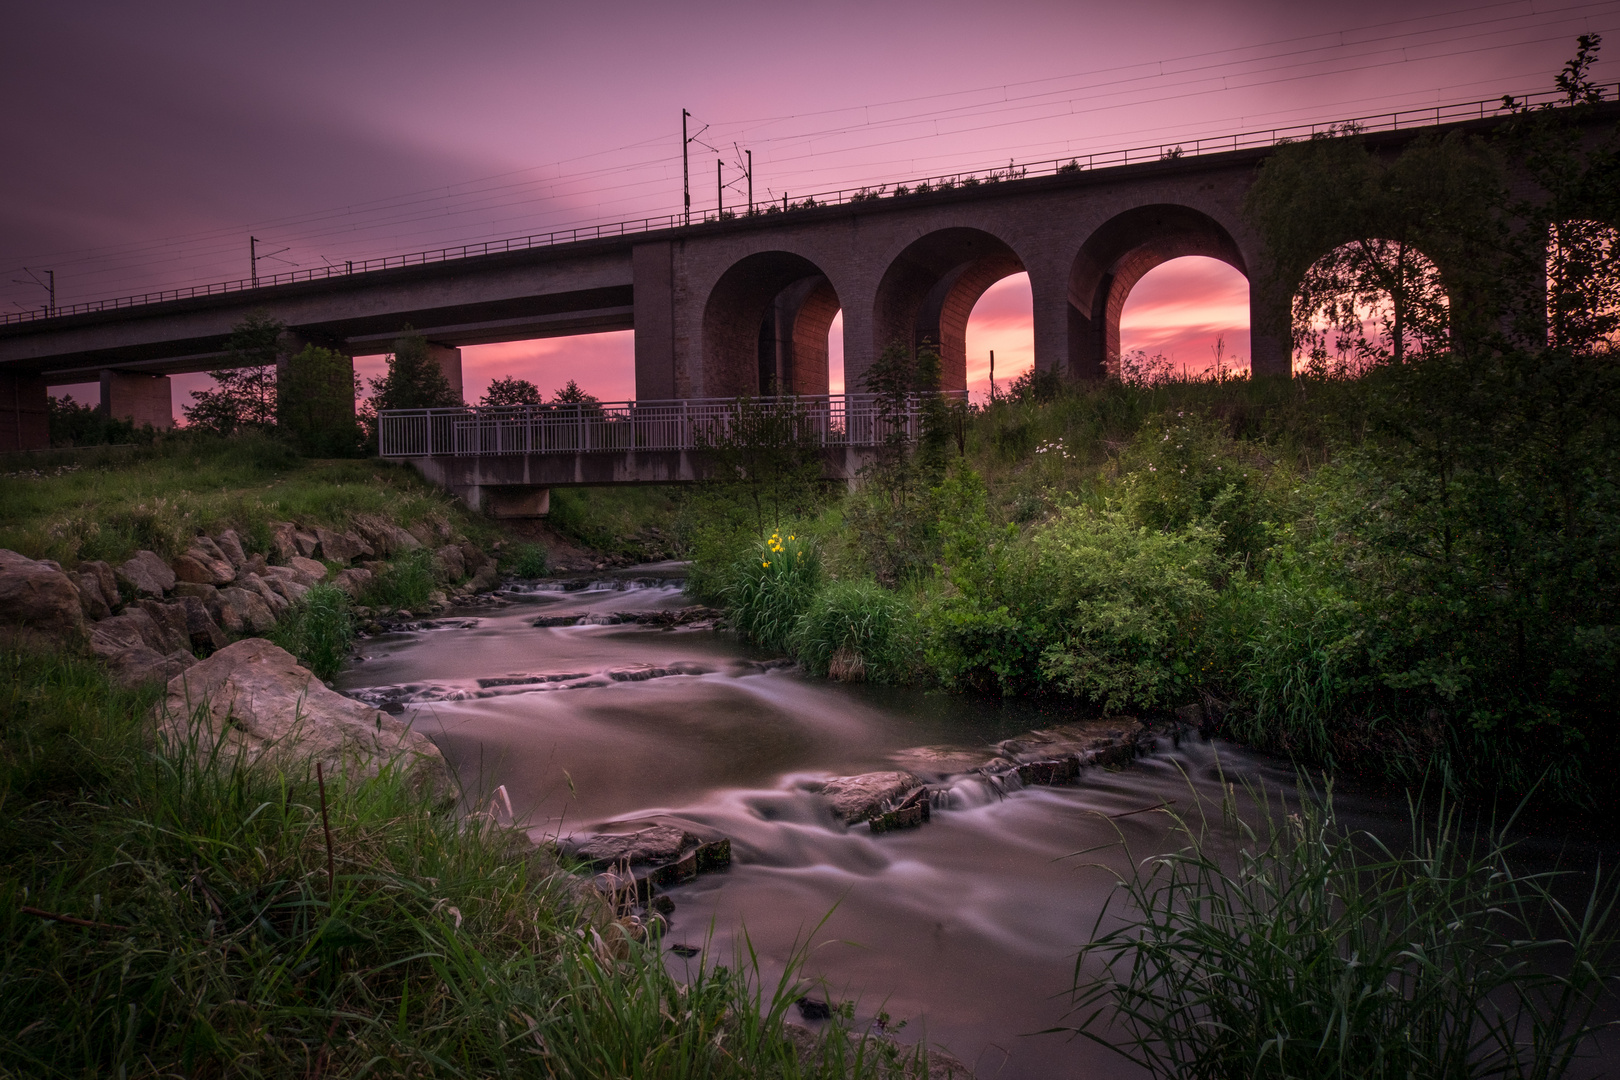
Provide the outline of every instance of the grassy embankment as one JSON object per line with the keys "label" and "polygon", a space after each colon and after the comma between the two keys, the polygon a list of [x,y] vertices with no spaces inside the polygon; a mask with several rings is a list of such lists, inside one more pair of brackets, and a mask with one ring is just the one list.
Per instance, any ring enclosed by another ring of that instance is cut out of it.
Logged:
{"label": "grassy embankment", "polygon": [[[324,797],[313,776],[248,769],[197,746],[156,745],[150,718],[159,691],[118,691],[87,658],[0,655],[0,848],[0,1076],[516,1075],[586,1077],[843,1075],[850,1060],[862,1076],[898,1068],[888,1047],[853,1050],[836,1037],[819,1063],[806,1066],[782,1032],[784,1014],[800,991],[789,982],[764,988],[745,971],[711,966],[682,982],[667,975],[658,946],[639,943],[545,854],[503,830],[416,799],[392,776],[353,786],[328,777]],[[376,513],[403,525],[431,518],[483,543],[498,535],[493,524],[460,512],[404,470],[367,461],[301,461],[273,443],[246,440],[224,445],[176,440],[149,450],[30,462],[28,475],[0,478],[0,546],[72,565],[83,557],[119,560],[144,547],[172,556],[196,533],[234,527],[253,549],[269,545],[265,521],[283,519],[342,528],[355,514]],[[436,584],[421,553],[398,560],[379,588],[424,593]]]}

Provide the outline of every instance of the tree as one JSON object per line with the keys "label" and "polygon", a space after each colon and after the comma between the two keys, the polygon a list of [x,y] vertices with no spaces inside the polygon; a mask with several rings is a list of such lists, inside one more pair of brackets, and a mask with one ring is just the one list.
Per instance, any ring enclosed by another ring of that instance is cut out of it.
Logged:
{"label": "tree", "polygon": [[590,406],[598,405],[599,401],[596,397],[585,392],[580,388],[575,380],[570,379],[566,386],[556,391],[552,398],[551,404],[568,404]]}
{"label": "tree", "polygon": [[493,381],[479,403],[481,406],[490,407],[538,405],[542,403],[542,395],[535,384],[523,379],[507,376]]}
{"label": "tree", "polygon": [[194,404],[181,406],[189,427],[229,437],[242,430],[271,430],[275,427],[277,404],[277,363],[280,350],[280,337],[286,326],[265,311],[254,311],[234,327],[227,346],[228,367],[208,372],[217,385],[214,390],[192,391]]}
{"label": "tree", "polygon": [[374,410],[460,407],[464,402],[431,354],[428,342],[407,325],[402,336],[395,340],[393,351],[388,358],[387,372],[382,378],[371,380],[372,397],[371,403]]}
{"label": "tree", "polygon": [[356,379],[351,358],[341,353],[314,345],[309,345],[288,360],[282,376],[278,412],[278,426],[283,433],[293,440],[302,454],[319,457],[350,457],[358,451],[362,439],[355,415]]}

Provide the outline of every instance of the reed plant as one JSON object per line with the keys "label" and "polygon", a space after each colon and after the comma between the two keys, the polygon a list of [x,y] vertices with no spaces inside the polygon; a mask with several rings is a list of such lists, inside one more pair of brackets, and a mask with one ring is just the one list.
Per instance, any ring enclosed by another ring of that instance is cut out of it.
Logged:
{"label": "reed plant", "polygon": [[697,964],[680,979],[668,970],[656,937],[648,941],[518,832],[437,807],[390,767],[372,779],[248,766],[198,725],[180,741],[153,740],[149,715],[158,693],[117,691],[96,667],[70,659],[0,655],[0,1077],[86,1077],[407,1075],[425,1077],[826,1077],[898,1075],[918,1064],[896,1051],[866,1055],[857,1069],[840,1024],[829,1026],[823,1055],[800,1055],[783,1026],[789,1005],[805,991],[794,964],[773,986],[762,983],[756,964]]}
{"label": "reed plant", "polygon": [[1601,1031],[1597,1013],[1617,985],[1616,886],[1603,872],[1594,873],[1581,901],[1565,904],[1580,883],[1562,873],[1520,870],[1501,827],[1472,832],[1454,805],[1428,815],[1414,803],[1410,839],[1400,847],[1339,824],[1330,797],[1305,797],[1295,810],[1249,792],[1258,810],[1241,814],[1231,787],[1213,822],[1199,809],[1183,817],[1164,809],[1181,849],[1139,860],[1120,835],[1131,869],[1120,875],[1115,898],[1098,913],[1092,939],[1077,961],[1071,1030],[1108,1047],[1158,1077],[1200,1078],[1553,1078],[1565,1075]]}
{"label": "reed plant", "polygon": [[735,626],[745,638],[766,648],[786,650],[791,646],[801,615],[805,611],[821,580],[821,565],[817,546],[810,538],[779,530],[757,542],[733,566],[723,592]]}
{"label": "reed plant", "polygon": [[268,638],[292,654],[321,679],[331,679],[348,660],[355,638],[354,620],[348,596],[334,585],[319,584],[310,588],[299,603],[271,629]]}
{"label": "reed plant", "polygon": [[438,586],[433,565],[433,553],[424,547],[399,555],[377,574],[363,595],[366,604],[409,609],[422,607],[428,603],[431,594]]}
{"label": "reed plant", "polygon": [[869,579],[830,581],[816,591],[799,617],[790,642],[801,663],[812,673],[830,675],[843,681],[858,681],[886,675],[894,665],[891,653],[897,626],[904,614],[900,597]]}

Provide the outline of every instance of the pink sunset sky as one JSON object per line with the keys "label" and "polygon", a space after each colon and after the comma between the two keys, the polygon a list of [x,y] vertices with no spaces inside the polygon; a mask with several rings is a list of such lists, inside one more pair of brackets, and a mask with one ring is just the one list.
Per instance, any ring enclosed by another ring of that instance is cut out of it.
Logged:
{"label": "pink sunset sky", "polygon": [[[1620,2],[1367,0],[1357,5],[1250,0],[1111,4],[1077,2],[711,3],[430,3],[414,0],[226,5],[190,0],[144,5],[68,1],[11,10],[0,46],[7,166],[0,176],[0,308],[40,307],[39,270],[55,270],[59,304],[247,276],[249,235],[259,237],[264,273],[671,212],[681,204],[680,113],[693,113],[693,211],[713,209],[716,156],[727,161],[728,205],[743,202],[742,151],[751,150],[759,200],[1052,158],[1548,89],[1579,34],[1620,31]],[[1239,273],[1208,259],[1178,259],[1140,281],[1126,305],[1121,342],[1196,370],[1210,362],[1218,338],[1239,362],[1248,358],[1247,284]],[[466,395],[475,400],[495,376],[519,375],[551,391],[572,378],[604,400],[634,396],[630,332],[466,348]],[[996,284],[977,305],[968,332],[970,384],[983,391],[992,349],[1000,382],[1031,365],[1030,292],[1021,274]],[[176,411],[207,376],[174,379]],[[833,324],[834,385],[841,370],[840,322]],[[363,376],[379,372],[380,356],[356,361]],[[53,389],[92,400],[94,387]]]}

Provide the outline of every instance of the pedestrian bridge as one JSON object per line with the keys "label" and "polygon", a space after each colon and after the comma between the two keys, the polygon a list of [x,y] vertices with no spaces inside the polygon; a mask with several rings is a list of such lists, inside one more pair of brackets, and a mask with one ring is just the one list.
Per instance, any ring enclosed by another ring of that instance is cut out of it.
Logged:
{"label": "pedestrian bridge", "polygon": [[[853,482],[881,446],[897,441],[915,441],[922,428],[923,400],[914,397],[898,408],[873,393],[740,398],[716,398],[394,410],[379,414],[379,451],[383,458],[407,461],[427,479],[450,490],[473,509],[485,509],[499,516],[540,516],[549,508],[549,488],[560,486],[695,482],[713,476],[718,466],[745,470],[773,452],[820,459],[823,478]],[[942,395],[965,405],[965,393]]]}

